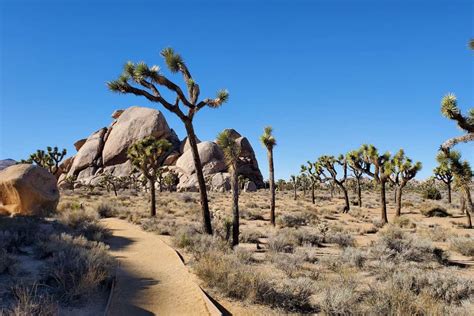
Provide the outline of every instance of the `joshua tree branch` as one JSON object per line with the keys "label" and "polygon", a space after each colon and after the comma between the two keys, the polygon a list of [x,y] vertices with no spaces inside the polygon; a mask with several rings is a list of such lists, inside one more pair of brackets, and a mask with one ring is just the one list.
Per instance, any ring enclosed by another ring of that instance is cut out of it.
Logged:
{"label": "joshua tree branch", "polygon": [[444,142],[441,146],[441,150],[442,150],[445,152],[449,152],[449,150],[457,144],[459,143],[463,143],[467,142],[474,141],[474,132],[467,133],[469,134],[451,138]]}

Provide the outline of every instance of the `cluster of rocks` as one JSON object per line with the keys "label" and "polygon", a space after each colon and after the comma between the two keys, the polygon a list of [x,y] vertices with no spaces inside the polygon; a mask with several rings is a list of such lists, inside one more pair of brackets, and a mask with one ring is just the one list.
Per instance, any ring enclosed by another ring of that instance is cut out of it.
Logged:
{"label": "cluster of rocks", "polygon": [[[116,111],[111,115],[114,120],[110,126],[102,128],[92,134],[87,138],[76,141],[74,145],[77,151],[76,155],[68,158],[61,164],[58,181],[60,187],[68,185],[64,180],[68,177],[75,176],[79,184],[97,184],[104,173],[109,173],[118,177],[125,177],[130,175],[133,171],[132,165],[127,158],[127,149],[135,142],[149,136],[153,136],[158,139],[167,139],[174,146],[167,154],[163,164],[178,174],[179,180],[177,187],[178,191],[198,191],[198,185],[192,153],[187,138],[180,140],[174,130],[170,128],[162,113],[156,109],[134,106],[123,110]],[[203,168],[203,172],[211,190],[220,191],[230,190],[230,179],[224,159],[223,152],[215,142],[209,141],[202,142],[198,141],[198,149]],[[241,150],[239,165],[239,174],[248,180],[245,186],[248,192],[264,187],[263,178],[258,166],[254,151],[248,139],[234,130],[230,130],[231,134],[240,146]]]}

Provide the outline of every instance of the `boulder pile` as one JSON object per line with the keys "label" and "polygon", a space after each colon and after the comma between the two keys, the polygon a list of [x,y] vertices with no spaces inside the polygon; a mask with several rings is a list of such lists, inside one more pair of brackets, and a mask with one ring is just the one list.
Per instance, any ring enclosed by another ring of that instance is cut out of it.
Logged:
{"label": "boulder pile", "polygon": [[[117,110],[112,114],[113,122],[109,127],[104,127],[94,132],[87,138],[78,140],[74,144],[77,151],[76,155],[65,160],[60,167],[61,173],[58,180],[59,186],[67,186],[65,178],[74,176],[79,184],[97,184],[104,173],[110,173],[118,177],[126,177],[131,175],[133,171],[132,165],[127,158],[127,149],[135,142],[152,135],[158,139],[167,139],[173,146],[164,161],[164,165],[178,174],[179,180],[177,187],[178,191],[198,191],[198,184],[191,150],[187,138],[180,140],[172,128],[171,129],[162,113],[156,109],[134,106],[123,110]],[[206,141],[200,142],[198,139],[198,149],[202,164],[205,178],[211,190],[220,191],[230,190],[229,176],[222,151],[214,141]],[[247,186],[255,190],[264,186],[263,178],[258,166],[254,151],[248,139],[234,130],[230,130],[231,134],[239,144],[241,148],[241,155],[239,163],[239,174],[248,180]]]}

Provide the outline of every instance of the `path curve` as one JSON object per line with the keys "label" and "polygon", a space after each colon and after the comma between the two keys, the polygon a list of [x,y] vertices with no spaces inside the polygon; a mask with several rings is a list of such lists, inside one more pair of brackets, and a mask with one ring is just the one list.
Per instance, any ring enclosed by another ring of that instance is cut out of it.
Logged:
{"label": "path curve", "polygon": [[209,315],[200,289],[197,284],[193,282],[192,277],[174,250],[154,234],[145,232],[135,225],[116,218],[109,218],[101,220],[112,232],[113,236],[109,239],[110,251],[119,261],[115,288],[112,298],[108,315]]}

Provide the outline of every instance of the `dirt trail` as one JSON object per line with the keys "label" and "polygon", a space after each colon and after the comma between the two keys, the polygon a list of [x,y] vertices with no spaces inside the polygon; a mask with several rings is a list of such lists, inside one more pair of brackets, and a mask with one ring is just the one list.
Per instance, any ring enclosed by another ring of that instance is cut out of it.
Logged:
{"label": "dirt trail", "polygon": [[110,240],[111,253],[119,259],[120,266],[117,272],[117,281],[111,304],[109,315],[209,315],[208,311],[198,285],[192,281],[192,277],[174,250],[164,243],[158,236],[142,231],[139,227],[122,220],[110,218],[102,221],[108,228],[112,230],[113,236]]}

